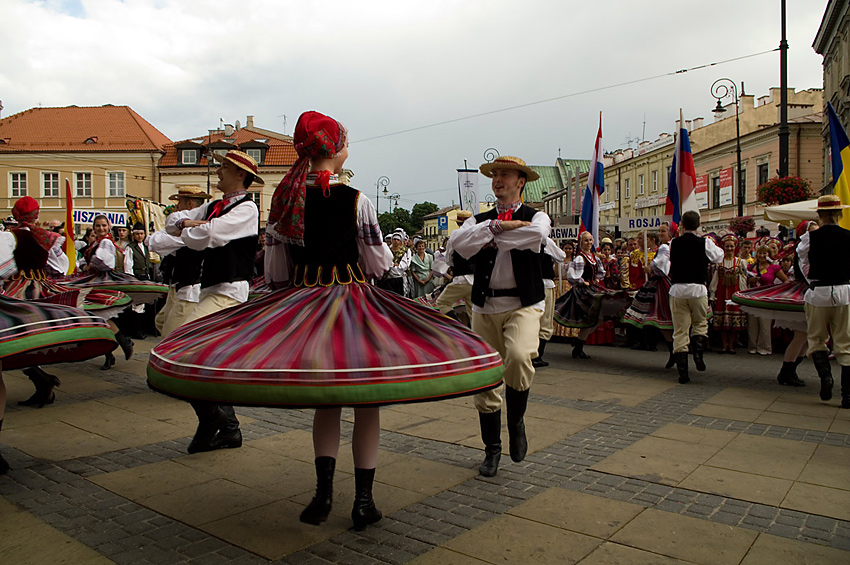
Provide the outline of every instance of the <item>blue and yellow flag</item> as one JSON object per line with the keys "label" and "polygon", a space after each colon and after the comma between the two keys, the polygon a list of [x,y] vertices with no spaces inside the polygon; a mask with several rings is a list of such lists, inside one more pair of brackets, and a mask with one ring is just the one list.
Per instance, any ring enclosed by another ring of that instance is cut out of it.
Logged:
{"label": "blue and yellow flag", "polygon": [[[850,205],[850,141],[830,102],[827,105],[829,120],[831,156],[833,179],[833,194],[839,196],[842,204]],[[838,224],[846,229],[850,229],[850,214],[845,213]]]}

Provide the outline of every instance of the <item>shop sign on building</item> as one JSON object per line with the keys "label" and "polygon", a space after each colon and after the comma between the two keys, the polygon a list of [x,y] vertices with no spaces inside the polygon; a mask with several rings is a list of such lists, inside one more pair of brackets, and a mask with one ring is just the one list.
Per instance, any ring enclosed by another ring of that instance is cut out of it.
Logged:
{"label": "shop sign on building", "polygon": [[652,229],[660,227],[662,223],[671,221],[671,216],[651,216],[647,217],[622,217],[618,219],[618,226],[621,231],[628,231],[644,229]]}
{"label": "shop sign on building", "polygon": [[73,209],[73,220],[75,224],[91,225],[93,222],[95,217],[102,214],[108,218],[112,226],[127,226],[127,213],[114,211],[92,210]]}
{"label": "shop sign on building", "polygon": [[708,174],[697,177],[695,188],[696,197],[699,209],[708,209],[708,195],[709,177]]}
{"label": "shop sign on building", "polygon": [[720,201],[720,206],[732,205],[733,201],[732,199],[733,189],[732,191],[733,183],[733,167],[728,167],[730,168],[720,170],[719,175]]}
{"label": "shop sign on building", "polygon": [[550,235],[550,239],[556,240],[577,239],[579,234],[579,225],[563,225],[561,226],[555,226],[551,228]]}

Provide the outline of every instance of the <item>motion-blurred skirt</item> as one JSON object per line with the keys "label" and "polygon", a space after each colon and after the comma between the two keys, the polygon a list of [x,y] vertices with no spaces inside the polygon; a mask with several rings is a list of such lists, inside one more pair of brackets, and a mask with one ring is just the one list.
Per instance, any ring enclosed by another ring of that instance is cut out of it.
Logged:
{"label": "motion-blurred skirt", "polygon": [[672,314],[669,303],[669,293],[671,285],[670,279],[665,276],[653,276],[638,290],[631,304],[626,310],[622,318],[623,322],[641,328],[650,326],[663,330],[673,330]]}
{"label": "motion-blurred skirt", "polygon": [[609,289],[597,283],[593,283],[589,285],[573,285],[571,289],[556,300],[554,316],[555,321],[564,326],[575,328],[593,328],[605,319],[618,316],[621,311],[628,304],[629,298],[627,291]]}
{"label": "motion-blurred skirt", "polygon": [[736,292],[731,299],[734,303],[739,305],[744,312],[762,318],[774,320],[776,326],[798,331],[806,331],[807,325],[804,304],[804,297],[807,287],[802,283],[795,281],[791,281],[779,284],[757,287]]}
{"label": "motion-blurred skirt", "polygon": [[73,288],[83,288],[119,291],[129,296],[134,304],[144,304],[154,302],[160,298],[164,298],[168,292],[168,286],[157,282],[140,280],[128,274],[113,270],[109,270],[62,281],[63,285]]}

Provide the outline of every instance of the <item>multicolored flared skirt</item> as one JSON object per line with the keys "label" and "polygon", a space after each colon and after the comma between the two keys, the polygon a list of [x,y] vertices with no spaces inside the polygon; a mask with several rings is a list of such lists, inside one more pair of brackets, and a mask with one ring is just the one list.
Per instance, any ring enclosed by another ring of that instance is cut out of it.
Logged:
{"label": "multicolored flared skirt", "polygon": [[748,325],[747,315],[741,309],[738,305],[731,301],[731,297],[737,290],[737,285],[733,286],[727,286],[722,284],[718,284],[715,297],[715,301],[712,309],[713,313],[711,323],[713,330],[724,331],[738,331],[747,329]]}
{"label": "multicolored flared skirt", "polygon": [[736,292],[731,299],[734,303],[739,305],[744,312],[762,318],[775,320],[775,326],[800,331],[806,331],[806,318],[804,304],[804,297],[807,287],[803,283],[795,281],[789,281],[781,284],[757,287]]}
{"label": "multicolored flared skirt", "polygon": [[258,276],[253,279],[250,285],[248,299],[253,300],[262,297],[274,291],[269,284],[265,280],[264,276]]}
{"label": "multicolored flared skirt", "polygon": [[623,315],[622,321],[639,328],[651,326],[663,330],[673,330],[672,314],[669,302],[669,293],[672,281],[666,276],[656,276],[651,277],[637,292],[632,302]]}
{"label": "multicolored flared skirt", "polygon": [[284,407],[376,406],[397,403],[429,401],[478,393],[500,385],[504,366],[497,352],[469,329],[434,310],[368,284],[354,283],[324,287],[285,289],[184,325],[153,349],[148,368],[148,382],[152,389],[177,397],[255,406]]}
{"label": "multicolored flared skirt", "polygon": [[609,289],[596,282],[589,285],[573,285],[571,289],[556,300],[554,315],[555,321],[564,326],[574,328],[591,328],[597,326],[602,320],[619,317],[620,313],[628,304],[630,298],[626,291]]}
{"label": "multicolored flared skirt", "polygon": [[132,303],[131,297],[119,291],[94,288],[75,288],[69,287],[46,276],[42,273],[29,273],[30,277],[23,273],[19,273],[14,277],[4,282],[3,289],[6,295],[22,300],[31,300],[42,302],[58,303],[78,308],[106,319],[116,316],[127,306]]}
{"label": "multicolored flared skirt", "polygon": [[61,281],[64,285],[73,288],[83,288],[119,291],[130,297],[134,304],[144,304],[153,302],[160,298],[164,298],[168,292],[168,286],[158,282],[140,280],[128,274],[113,270],[108,270],[82,276]]}
{"label": "multicolored flared skirt", "polygon": [[113,332],[102,319],[77,309],[56,304],[23,301],[0,295],[0,359],[4,370],[16,369],[55,363],[80,361],[106,354],[117,347]]}

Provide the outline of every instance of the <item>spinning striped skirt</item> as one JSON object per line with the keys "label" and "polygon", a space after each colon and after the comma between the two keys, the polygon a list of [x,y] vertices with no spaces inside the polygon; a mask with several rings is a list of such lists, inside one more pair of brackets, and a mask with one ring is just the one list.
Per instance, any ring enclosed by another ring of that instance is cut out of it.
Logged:
{"label": "spinning striped skirt", "polygon": [[400,403],[430,401],[478,393],[500,385],[504,366],[497,352],[470,330],[434,310],[366,283],[284,289],[182,326],[152,350],[147,373],[150,388],[177,397],[252,406],[291,407],[372,406]]}
{"label": "spinning striped skirt", "polygon": [[64,285],[73,288],[82,288],[119,291],[129,296],[134,304],[142,304],[154,302],[158,299],[167,295],[169,286],[157,282],[140,280],[128,274],[113,270],[109,270],[61,281]]}
{"label": "spinning striped skirt", "polygon": [[592,328],[596,326],[607,318],[618,317],[622,309],[626,307],[629,301],[629,296],[626,291],[608,289],[595,282],[589,285],[575,285],[563,295],[556,300],[554,315],[555,321],[564,326],[574,328]]}
{"label": "spinning striped skirt", "polygon": [[75,288],[69,287],[48,277],[42,272],[19,273],[4,283],[3,288],[6,295],[22,300],[57,303],[79,308],[86,312],[94,314],[105,319],[116,316],[127,306],[132,303],[131,297],[119,291],[94,288]]}
{"label": "spinning striped skirt", "polygon": [[106,354],[117,347],[113,332],[102,319],[77,309],[56,304],[22,301],[0,295],[0,359],[4,370],[24,368],[36,365],[45,365],[53,363],[80,361]]}
{"label": "spinning striped skirt", "polygon": [[669,293],[671,285],[670,279],[666,276],[655,275],[650,278],[637,292],[631,304],[622,316],[622,321],[639,328],[651,326],[663,330],[673,330],[672,314],[669,302]]}
{"label": "spinning striped skirt", "polygon": [[744,312],[761,318],[772,319],[776,326],[798,331],[806,331],[807,327],[804,303],[804,296],[807,288],[802,282],[790,281],[774,285],[757,287],[736,292],[731,299],[734,303],[739,305]]}

